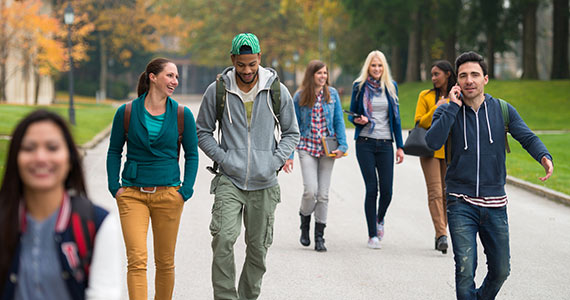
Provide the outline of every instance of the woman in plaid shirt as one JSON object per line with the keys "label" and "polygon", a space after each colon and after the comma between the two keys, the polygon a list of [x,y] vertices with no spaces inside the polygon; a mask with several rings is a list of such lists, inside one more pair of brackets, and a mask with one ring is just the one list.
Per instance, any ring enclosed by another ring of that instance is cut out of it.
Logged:
{"label": "woman in plaid shirt", "polygon": [[[300,207],[301,231],[300,243],[304,246],[310,246],[309,232],[311,216],[314,213],[315,221],[315,250],[321,252],[326,251],[323,235],[327,217],[328,207],[328,196],[334,160],[343,156],[348,148],[346,140],[345,127],[340,98],[336,89],[329,86],[327,66],[321,61],[313,60],[307,65],[302,85],[294,96],[295,109],[301,137],[297,148],[302,171],[304,190]],[[338,144],[338,149],[328,149],[330,154],[325,154],[325,148],[322,142],[322,137],[336,137]],[[293,153],[284,166],[284,172],[291,172],[293,165]]]}

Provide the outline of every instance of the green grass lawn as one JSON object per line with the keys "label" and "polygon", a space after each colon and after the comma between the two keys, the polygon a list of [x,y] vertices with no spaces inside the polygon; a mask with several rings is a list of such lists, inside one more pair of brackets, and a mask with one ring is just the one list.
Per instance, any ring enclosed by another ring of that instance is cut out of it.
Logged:
{"label": "green grass lawn", "polygon": [[[530,128],[534,130],[570,130],[570,80],[538,81],[505,81],[491,80],[485,88],[485,92],[495,97],[502,98],[513,105]],[[512,137],[510,143],[512,153],[507,155],[507,173],[512,176],[565,193],[570,194],[570,155],[567,151],[570,147],[570,133],[562,134],[543,134],[539,136],[553,156],[555,168],[553,176],[544,184],[537,178],[544,176],[544,170]],[[402,126],[405,130],[413,127],[415,111],[418,96],[421,91],[432,87],[432,82],[413,82],[399,85],[399,98]],[[343,108],[350,109],[350,95],[346,95],[343,99]],[[345,121],[349,129],[355,127],[347,120],[345,114]]]}
{"label": "green grass lawn", "polygon": [[553,176],[544,183],[537,178],[545,176],[544,168],[525,151],[516,140],[509,136],[509,145],[512,151],[506,155],[507,159],[507,174],[541,186],[543,186],[570,195],[570,159],[570,154],[567,150],[570,146],[570,133],[563,134],[538,134],[539,137],[549,150],[553,157],[554,169]]}
{"label": "green grass lawn", "polygon": [[4,173],[4,170],[5,162],[8,150],[8,145],[9,141],[8,140],[0,139],[0,182],[3,177]]}
{"label": "green grass lawn", "polygon": [[[93,99],[93,103],[79,103],[75,106],[76,118],[76,125],[71,128],[76,144],[81,145],[89,141],[98,133],[107,127],[112,121],[116,108],[108,104],[95,104]],[[64,104],[57,104],[49,106],[36,106],[18,105],[0,104],[0,136],[9,136],[20,119],[32,111],[36,109],[42,108],[57,112],[67,120],[68,118],[68,106]],[[4,139],[0,139],[0,181],[4,174],[4,167],[8,145],[8,140]]]}
{"label": "green grass lawn", "polygon": [[[72,132],[74,136],[75,140],[78,145],[84,144],[95,136],[99,132],[109,125],[112,121],[115,110],[113,106],[106,104],[95,104],[83,103],[75,106],[76,118],[76,126],[72,127]],[[2,104],[0,107],[0,135],[10,135],[18,121],[33,110],[41,108],[47,109],[56,112],[68,120],[68,109],[67,105],[37,106],[12,105]]]}
{"label": "green grass lawn", "polygon": [[[570,95],[570,80],[540,81],[506,81],[490,80],[485,88],[485,92],[495,97],[502,98],[514,106],[530,128],[534,130],[570,130]],[[402,128],[413,128],[415,111],[419,93],[423,90],[433,87],[431,82],[418,82],[416,83],[407,83],[399,85],[399,93]],[[350,101],[350,95],[347,100]]]}

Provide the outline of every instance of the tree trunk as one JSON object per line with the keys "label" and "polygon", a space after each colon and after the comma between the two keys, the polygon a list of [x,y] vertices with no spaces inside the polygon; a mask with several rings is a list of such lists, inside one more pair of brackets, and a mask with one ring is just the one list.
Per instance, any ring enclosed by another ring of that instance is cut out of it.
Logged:
{"label": "tree trunk", "polygon": [[34,84],[35,84],[34,89],[34,94],[33,96],[34,100],[34,105],[38,105],[39,103],[39,95],[40,83],[41,77],[39,73],[36,68],[34,75],[34,79],[35,77]]}
{"label": "tree trunk", "polygon": [[408,52],[408,56],[406,72],[406,82],[419,81],[419,61],[418,48],[420,47],[419,42],[419,36],[418,29],[419,25],[418,22],[419,10],[413,12],[411,17],[412,27],[409,33]]}
{"label": "tree trunk", "polygon": [[495,52],[495,38],[494,33],[489,32],[487,33],[486,50],[486,58],[488,69],[488,77],[491,78],[495,78],[494,72],[495,62],[494,54]]}
{"label": "tree trunk", "polygon": [[438,19],[440,32],[444,45],[443,59],[449,61],[454,67],[454,63],[457,56],[457,48],[456,48],[458,36],[458,30],[459,18],[466,13],[462,7],[463,5],[462,0],[440,0],[438,2],[440,6],[437,14],[435,14]]}
{"label": "tree trunk", "polygon": [[[7,78],[6,74],[7,70],[6,63],[8,55],[7,47],[3,48],[6,46],[2,44],[0,44],[0,102],[5,102],[7,101],[6,96],[6,92]],[[1,37],[0,37],[1,40],[3,38]]]}
{"label": "tree trunk", "polygon": [[[439,32],[436,30],[439,26],[437,18],[435,18],[433,14],[430,14],[430,2],[423,0],[420,7],[420,11],[425,13],[419,13],[418,18],[418,24],[430,24],[431,29],[427,30],[424,26],[418,26],[417,31],[419,35],[418,48],[417,46],[418,56],[421,60],[420,67],[420,73],[422,71],[423,77],[421,73],[418,80],[429,80],[431,76],[431,65],[434,60],[442,57],[438,54],[434,54],[432,42],[438,39]],[[423,64],[423,70],[421,68]]]}
{"label": "tree trunk", "polygon": [[[9,52],[8,51],[8,40],[6,29],[7,24],[5,18],[2,19],[4,20],[0,20],[0,102],[7,102],[6,96],[7,75],[6,77],[7,68],[6,65]],[[5,0],[0,0],[0,16],[3,16],[6,8]]]}
{"label": "tree trunk", "polygon": [[568,57],[569,53],[568,45],[569,27],[568,23],[569,15],[569,0],[553,0],[553,49],[552,64],[551,79],[561,79],[570,77],[569,70],[569,61]]}
{"label": "tree trunk", "polygon": [[448,61],[453,65],[457,55],[455,46],[456,44],[456,31],[455,31],[447,37],[444,42],[444,59]]}
{"label": "tree trunk", "polygon": [[523,70],[522,79],[538,79],[537,61],[536,54],[536,14],[538,6],[538,1],[528,1],[523,13],[523,65],[522,63]]}
{"label": "tree trunk", "polygon": [[392,72],[393,79],[397,82],[401,82],[402,78],[403,80],[402,71],[400,49],[401,48],[397,45],[393,45],[391,51],[391,60],[390,65]]}
{"label": "tree trunk", "polygon": [[[33,76],[34,71],[34,67],[32,62],[33,58],[32,59],[33,54],[32,53],[33,49],[29,47],[23,47],[21,51],[22,59],[22,80],[24,84],[24,103],[28,105],[29,99],[29,84]],[[26,45],[33,45],[32,38],[29,36],[25,36],[22,42]],[[33,94],[32,97],[33,99]]]}
{"label": "tree trunk", "polygon": [[100,44],[100,69],[99,86],[99,90],[102,101],[106,99],[108,69],[107,58],[107,51],[106,42],[103,33],[99,31],[98,36]]}

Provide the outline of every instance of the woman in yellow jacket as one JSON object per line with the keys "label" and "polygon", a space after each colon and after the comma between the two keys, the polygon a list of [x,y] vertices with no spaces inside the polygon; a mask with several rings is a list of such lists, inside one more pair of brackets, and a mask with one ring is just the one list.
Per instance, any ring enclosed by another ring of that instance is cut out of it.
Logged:
{"label": "woman in yellow jacket", "polygon": [[[448,248],[447,235],[447,222],[445,192],[445,178],[446,168],[444,147],[435,151],[433,157],[420,157],[420,162],[425,178],[428,194],[428,205],[434,226],[435,230],[435,249],[441,251],[445,254]],[[449,101],[449,91],[456,83],[456,76],[452,65],[447,61],[441,60],[436,62],[432,65],[431,72],[431,76],[433,84],[432,89],[422,91],[419,95],[415,115],[415,123],[419,122],[419,126],[428,129],[431,125],[433,115],[437,107]]]}

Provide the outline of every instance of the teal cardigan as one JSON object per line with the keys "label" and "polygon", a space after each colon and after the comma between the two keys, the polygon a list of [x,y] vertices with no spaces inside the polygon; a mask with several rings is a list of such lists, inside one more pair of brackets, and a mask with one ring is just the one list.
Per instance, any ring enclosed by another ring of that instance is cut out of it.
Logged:
{"label": "teal cardigan", "polygon": [[[164,123],[155,141],[150,143],[144,115],[144,103],[146,93],[133,101],[128,136],[126,159],[121,177],[127,180],[135,186],[147,187],[158,186],[171,186],[180,183],[180,172],[177,148],[178,131],[177,126],[177,111],[178,103],[169,97],[167,99]],[[185,106],[184,111],[184,131],[181,145],[184,150],[184,180],[179,191],[185,201],[192,196],[198,167],[198,158],[196,126],[194,117],[191,111]],[[123,147],[125,143],[124,128],[124,119],[125,105],[121,105],[118,109],[114,117],[107,156],[107,166],[108,188],[114,198],[121,185],[119,181],[119,177]]]}

